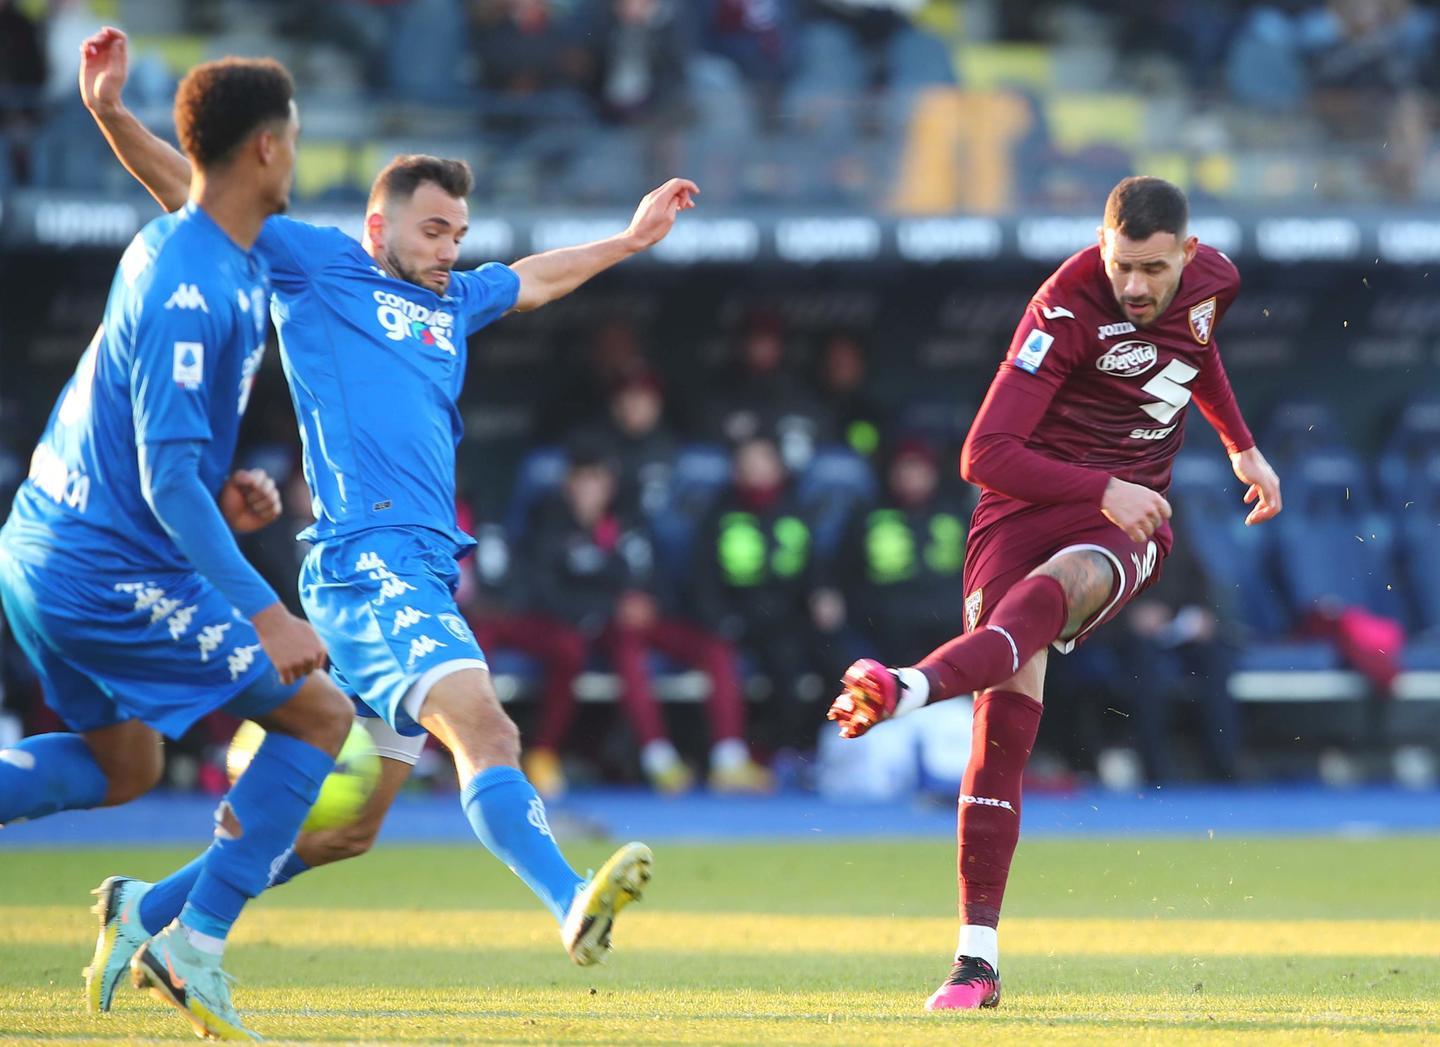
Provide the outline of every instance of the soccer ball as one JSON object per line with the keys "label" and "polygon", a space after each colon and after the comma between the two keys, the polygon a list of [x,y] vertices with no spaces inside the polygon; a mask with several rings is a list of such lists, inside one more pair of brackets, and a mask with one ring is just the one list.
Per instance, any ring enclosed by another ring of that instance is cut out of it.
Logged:
{"label": "soccer ball", "polygon": [[[366,802],[378,783],[381,766],[370,735],[358,719],[352,727],[332,770],[323,783],[315,804],[301,827],[302,832],[348,825],[358,818]],[[238,729],[227,751],[226,770],[232,784],[245,771],[265,736],[265,730],[253,721],[245,721]]]}

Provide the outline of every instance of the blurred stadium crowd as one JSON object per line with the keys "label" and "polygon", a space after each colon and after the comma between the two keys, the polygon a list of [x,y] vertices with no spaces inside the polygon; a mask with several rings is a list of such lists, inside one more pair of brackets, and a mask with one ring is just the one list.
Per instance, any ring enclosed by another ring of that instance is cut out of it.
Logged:
{"label": "blurred stadium crowd", "polygon": [[[364,195],[372,171],[395,152],[461,153],[481,172],[480,195],[499,204],[624,202],[644,172],[683,168],[705,185],[710,203],[885,207],[902,211],[992,210],[1086,204],[1135,168],[1173,179],[1198,200],[1286,201],[1301,193],[1342,200],[1440,200],[1440,167],[1432,141],[1440,16],[1425,0],[1185,0],[557,0],[337,0],[299,5],[270,0],[0,0],[0,182],[92,189],[118,184],[95,139],[74,132],[88,121],[73,93],[77,43],[106,20],[125,24],[135,41],[130,103],[158,129],[165,128],[175,78],[190,64],[222,54],[273,54],[298,74],[307,125],[299,175],[302,196],[340,199]],[[937,157],[958,150],[968,159],[948,165]]]}
{"label": "blurred stadium crowd", "polygon": [[[0,190],[135,196],[75,95],[76,46],[102,22],[124,23],[134,42],[128,103],[167,137],[176,74],[219,53],[275,54],[297,73],[303,110],[299,196],[357,214],[375,171],[396,151],[430,151],[470,158],[478,177],[476,216],[532,207],[563,217],[574,207],[631,203],[657,172],[681,171],[702,183],[704,208],[862,213],[1093,213],[1114,181],[1139,169],[1179,181],[1202,211],[1440,201],[1440,160],[1431,142],[1440,18],[1433,4],[1396,0],[1144,3],[1061,0],[344,0],[300,5],[258,0],[0,0]],[[695,769],[736,718],[781,785],[811,785],[819,720],[840,671],[858,655],[907,662],[958,631],[964,538],[974,494],[956,478],[956,449],[1028,295],[1047,270],[1008,256],[920,274],[898,261],[823,269],[783,263],[618,271],[572,301],[501,325],[472,344],[457,515],[480,542],[466,568],[462,602],[526,733],[532,780],[551,793],[588,780],[645,780],[665,791],[688,787],[692,771],[646,755],[673,743]],[[1113,626],[1053,668],[1035,774],[1058,785],[1095,776],[1111,785],[1314,775],[1337,783],[1379,775],[1433,785],[1440,704],[1440,404],[1417,396],[1440,375],[1440,313],[1421,267],[1289,266],[1282,256],[1242,266],[1248,287],[1219,336],[1243,404],[1286,487],[1287,509],[1275,528],[1243,529],[1237,487],[1198,416],[1176,472],[1177,547],[1160,584]],[[6,505],[50,404],[99,317],[114,251],[21,254],[0,294],[0,505]],[[307,508],[288,399],[272,352],[249,412],[243,458],[283,479],[290,518],[249,540],[247,551],[292,604]],[[21,659],[5,655],[0,733],[54,729]],[[174,750],[172,781],[219,788],[217,750],[235,725],[215,719]]]}

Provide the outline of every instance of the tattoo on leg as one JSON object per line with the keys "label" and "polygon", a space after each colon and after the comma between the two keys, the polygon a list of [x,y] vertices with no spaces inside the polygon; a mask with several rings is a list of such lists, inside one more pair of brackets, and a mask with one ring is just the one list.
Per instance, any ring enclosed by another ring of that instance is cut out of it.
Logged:
{"label": "tattoo on leg", "polygon": [[1065,591],[1069,615],[1062,637],[1072,637],[1087,620],[1107,605],[1120,581],[1113,565],[1103,554],[1090,550],[1075,550],[1044,564],[1031,573],[1055,578]]}

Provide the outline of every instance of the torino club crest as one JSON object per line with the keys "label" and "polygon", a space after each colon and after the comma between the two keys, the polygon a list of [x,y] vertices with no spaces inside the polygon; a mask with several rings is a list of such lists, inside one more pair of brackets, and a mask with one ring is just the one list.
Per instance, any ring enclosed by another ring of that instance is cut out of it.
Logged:
{"label": "torino club crest", "polygon": [[1208,345],[1212,334],[1213,324],[1217,308],[1217,300],[1214,296],[1192,307],[1189,314],[1189,326],[1193,336],[1200,345]]}

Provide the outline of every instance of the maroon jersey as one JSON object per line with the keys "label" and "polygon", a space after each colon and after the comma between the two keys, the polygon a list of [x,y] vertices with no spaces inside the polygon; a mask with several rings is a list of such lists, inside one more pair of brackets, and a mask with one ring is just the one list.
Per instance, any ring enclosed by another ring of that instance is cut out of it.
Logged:
{"label": "maroon jersey", "polygon": [[1254,445],[1236,404],[1213,334],[1239,290],[1236,266],[1220,252],[1202,244],[1183,274],[1174,300],[1154,322],[1140,329],[1126,320],[1113,292],[1097,245],[1065,261],[1033,298],[966,441],[961,463],[964,476],[984,489],[974,525],[992,523],[1031,504],[1080,503],[1098,506],[1111,476],[1166,493],[1173,459],[1182,444],[1186,411],[1192,397],[1231,453]]}

